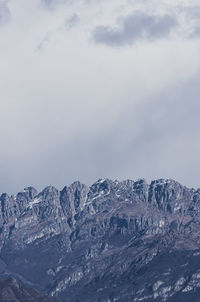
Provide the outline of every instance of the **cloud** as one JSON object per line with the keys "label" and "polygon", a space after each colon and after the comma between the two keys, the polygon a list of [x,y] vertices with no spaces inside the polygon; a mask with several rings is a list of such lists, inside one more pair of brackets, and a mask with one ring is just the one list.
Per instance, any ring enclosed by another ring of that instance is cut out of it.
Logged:
{"label": "cloud", "polygon": [[191,18],[193,18],[199,20],[200,16],[200,7],[198,6],[193,6],[189,7],[184,8],[184,10],[182,10],[186,13],[185,14]]}
{"label": "cloud", "polygon": [[0,25],[3,25],[9,22],[10,18],[10,14],[11,16],[9,8],[7,6],[7,1],[0,1]]}
{"label": "cloud", "polygon": [[72,0],[40,0],[42,5],[47,8],[51,9],[55,9],[58,5],[64,4],[71,1]]}
{"label": "cloud", "polygon": [[176,18],[168,15],[161,16],[155,15],[148,15],[142,12],[138,12],[124,18],[121,22],[120,27],[114,28],[107,26],[97,26],[93,33],[93,39],[96,43],[103,44],[110,46],[121,46],[129,44],[129,45],[141,39],[152,40],[163,38],[169,35],[171,31],[177,24]]}
{"label": "cloud", "polygon": [[[200,141],[199,98],[200,59],[199,54],[200,41],[176,34],[171,38],[169,34],[176,26],[175,22],[181,23],[184,18],[176,8],[177,0],[162,1],[156,0],[141,1],[135,0],[124,0],[123,5],[121,0],[88,0],[66,1],[67,5],[58,6],[53,12],[41,7],[41,1],[9,0],[9,7],[12,13],[12,22],[0,28],[1,33],[0,80],[1,101],[0,120],[0,192],[14,193],[29,185],[41,189],[49,183],[59,188],[76,180],[89,184],[102,177],[123,179],[143,177],[149,179],[164,177],[174,178],[187,185],[199,186],[199,165]],[[100,47],[89,40],[92,30],[100,24],[108,25],[109,30],[117,31],[119,45],[130,44],[137,40],[137,47]],[[66,19],[73,26],[73,30],[67,30],[64,26]],[[177,20],[172,21],[173,25],[169,26],[168,16],[175,16]],[[45,2],[53,7],[58,1]],[[112,20],[117,20],[118,28],[113,26]],[[143,43],[142,39],[150,39],[152,43]],[[131,17],[141,15],[133,21]],[[119,14],[126,17],[118,19]]]}
{"label": "cloud", "polygon": [[200,26],[195,26],[189,36],[191,38],[195,38],[193,39],[198,38],[200,37]]}
{"label": "cloud", "polygon": [[52,36],[52,33],[50,32],[48,32],[39,43],[37,49],[37,50],[42,51],[46,45],[47,45],[50,40]]}
{"label": "cloud", "polygon": [[71,17],[67,18],[67,19],[65,23],[65,27],[67,28],[71,28],[77,25],[80,21],[80,19],[78,15],[77,14],[73,14]]}
{"label": "cloud", "polygon": [[194,38],[195,39],[200,37],[200,7],[198,6],[191,6],[193,7],[185,8],[184,11],[186,18],[187,21],[190,25],[188,37],[190,38]]}
{"label": "cloud", "polygon": [[41,3],[47,6],[50,6],[58,4],[64,1],[60,0],[41,0]]}

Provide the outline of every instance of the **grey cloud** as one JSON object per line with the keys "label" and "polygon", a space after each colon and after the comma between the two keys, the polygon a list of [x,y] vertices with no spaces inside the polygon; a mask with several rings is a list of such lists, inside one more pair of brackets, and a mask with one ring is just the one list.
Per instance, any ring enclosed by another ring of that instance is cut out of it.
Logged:
{"label": "grey cloud", "polygon": [[40,42],[37,47],[37,50],[42,51],[47,43],[49,42],[52,36],[52,33],[50,32],[48,32]]}
{"label": "grey cloud", "polygon": [[[122,49],[118,52],[111,49],[94,48],[82,41],[82,32],[78,35],[81,25],[77,29],[77,36],[60,31],[55,43],[48,34],[42,39],[40,47],[44,51],[32,53],[32,46],[38,42],[38,34],[51,32],[51,15],[44,12],[44,19],[31,16],[30,21],[42,23],[31,27],[37,31],[30,36],[27,32],[27,26],[24,26],[24,35],[21,35],[22,26],[12,26],[13,34],[9,37],[6,29],[1,38],[9,39],[8,49],[1,53],[1,84],[0,137],[1,142],[0,161],[0,191],[14,193],[29,185],[42,189],[45,185],[51,184],[60,188],[78,179],[83,182],[89,184],[102,177],[122,179],[144,177],[148,179],[169,177],[174,178],[187,185],[199,186],[200,120],[198,115],[200,111],[199,95],[200,91],[199,80],[200,74],[196,74],[196,67],[199,63],[198,53],[174,42],[169,45],[159,45],[153,53],[149,52],[149,45],[145,45],[145,50],[137,62],[134,49]],[[116,34],[117,40],[108,45],[120,45],[129,44],[141,38],[156,39],[168,34],[177,21],[170,17],[153,17],[140,14],[133,23],[131,15],[118,23],[120,29],[108,29]],[[60,10],[57,19],[58,25],[66,18],[65,11]],[[46,5],[55,5],[56,1],[46,1]],[[30,10],[24,5],[27,9],[24,14],[26,20]],[[196,41],[187,40],[185,46],[192,42],[195,46]],[[75,12],[75,8],[68,12],[69,17]],[[15,36],[21,38],[17,45]],[[188,80],[192,73],[195,77]],[[92,7],[91,14],[95,15]],[[14,19],[18,23],[19,17]],[[79,11],[80,16],[85,16]],[[179,62],[176,66],[176,58]]]}
{"label": "grey cloud", "polygon": [[200,35],[200,22],[199,24],[200,16],[200,6],[192,6],[190,7],[186,7],[180,12],[183,12],[185,15],[187,22],[187,23],[192,21],[192,25],[190,34],[188,35],[190,39],[191,38],[198,38]]}
{"label": "grey cloud", "polygon": [[[199,85],[198,80],[192,79],[159,94],[150,99],[148,104],[143,102],[137,109],[122,102],[120,115],[110,128],[97,129],[93,135],[84,124],[76,133],[74,129],[74,137],[69,141],[63,137],[57,143],[55,139],[55,134],[52,134],[52,141],[48,148],[43,149],[46,142],[40,143],[36,141],[33,150],[29,152],[27,157],[20,160],[16,156],[17,151],[13,150],[11,162],[8,166],[8,160],[1,159],[1,169],[0,182],[3,190],[9,191],[12,186],[12,192],[19,190],[20,186],[33,185],[40,189],[50,183],[60,188],[66,184],[78,179],[89,185],[98,178],[105,177],[121,179],[144,177],[149,181],[153,178],[173,178],[189,186],[199,186],[199,168],[198,163],[199,159],[200,141],[199,129],[200,123],[198,115],[200,109],[199,98]],[[98,126],[91,121],[88,127],[93,128]],[[137,128],[138,136],[133,135],[135,128]],[[37,147],[41,155],[37,158]]]}
{"label": "grey cloud", "polygon": [[199,38],[200,36],[200,26],[198,26],[194,27],[194,28],[191,34],[190,33],[190,38]]}
{"label": "grey cloud", "polygon": [[93,40],[97,43],[105,44],[109,46],[119,46],[128,44],[132,44],[140,39],[149,39],[147,40],[155,39],[159,39],[168,35],[171,31],[177,24],[176,18],[168,15],[160,16],[153,16],[138,12],[128,16],[122,20],[120,27],[112,28],[108,26],[97,26],[93,33]]}
{"label": "grey cloud", "polygon": [[58,5],[67,3],[69,2],[70,4],[71,0],[41,0],[41,4],[45,7],[51,9],[53,9],[57,7]]}
{"label": "grey cloud", "polygon": [[70,18],[66,20],[65,25],[66,28],[71,28],[75,26],[79,23],[80,19],[78,15],[77,14],[73,14]]}
{"label": "grey cloud", "polygon": [[50,6],[60,3],[60,0],[41,0],[41,3],[47,6]]}
{"label": "grey cloud", "polygon": [[0,1],[0,25],[3,25],[9,22],[10,18],[10,11],[8,7],[7,6],[7,1]]}
{"label": "grey cloud", "polygon": [[188,17],[189,16],[191,18],[195,19],[199,19],[200,17],[200,7],[198,6],[193,6],[189,7],[186,7],[185,6],[184,11]]}

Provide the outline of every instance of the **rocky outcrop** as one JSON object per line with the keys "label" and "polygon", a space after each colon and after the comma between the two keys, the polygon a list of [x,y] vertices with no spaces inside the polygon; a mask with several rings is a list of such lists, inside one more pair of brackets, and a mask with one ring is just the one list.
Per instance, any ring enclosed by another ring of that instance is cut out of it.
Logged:
{"label": "rocky outcrop", "polygon": [[59,191],[54,186],[49,186],[39,193],[32,187],[26,188],[15,196],[9,196],[5,193],[0,196],[0,274],[3,278],[8,275],[14,276],[22,282],[67,302],[80,301],[96,301],[100,302],[111,301],[166,301],[180,297],[181,301],[189,301],[189,295],[196,295],[200,291],[199,280],[200,239],[199,235],[200,227],[200,190],[190,189],[171,179],[161,179],[153,181],[149,184],[143,179],[136,180],[114,181],[107,179],[100,179],[89,187],[79,182],[75,182]]}
{"label": "rocky outcrop", "polygon": [[75,221],[76,216],[82,211],[85,205],[87,198],[88,189],[86,185],[84,185],[79,182],[74,182],[71,186],[67,187],[63,187],[65,188],[61,191],[60,200],[61,206],[64,214],[67,219],[67,222],[70,228],[73,228]]}

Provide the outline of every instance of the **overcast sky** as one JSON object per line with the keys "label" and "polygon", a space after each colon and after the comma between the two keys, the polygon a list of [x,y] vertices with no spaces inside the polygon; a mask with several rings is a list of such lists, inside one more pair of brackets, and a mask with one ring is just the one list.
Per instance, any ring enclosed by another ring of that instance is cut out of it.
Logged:
{"label": "overcast sky", "polygon": [[60,189],[76,180],[90,185],[99,178],[124,179],[133,179],[144,178],[148,180],[160,178],[172,178],[190,187],[200,187],[200,28],[200,4],[195,0],[28,0],[0,0],[0,147],[0,192],[16,193],[31,184],[39,190],[51,183]]}

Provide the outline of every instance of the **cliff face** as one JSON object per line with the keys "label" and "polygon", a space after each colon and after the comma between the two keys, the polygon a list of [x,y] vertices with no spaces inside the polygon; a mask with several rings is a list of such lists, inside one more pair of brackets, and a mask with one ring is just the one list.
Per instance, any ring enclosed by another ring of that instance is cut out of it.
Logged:
{"label": "cliff face", "polygon": [[52,296],[60,298],[67,302],[80,301],[167,301],[188,301],[197,299],[200,289],[200,215],[200,190],[189,189],[173,180],[156,180],[148,184],[142,179],[135,182],[130,180],[120,182],[103,179],[93,184],[90,188],[80,183],[76,182],[60,191],[50,185],[39,193],[32,187],[27,188],[15,196],[0,195],[0,275],[4,277],[10,275],[17,277],[21,281],[45,292]]}

